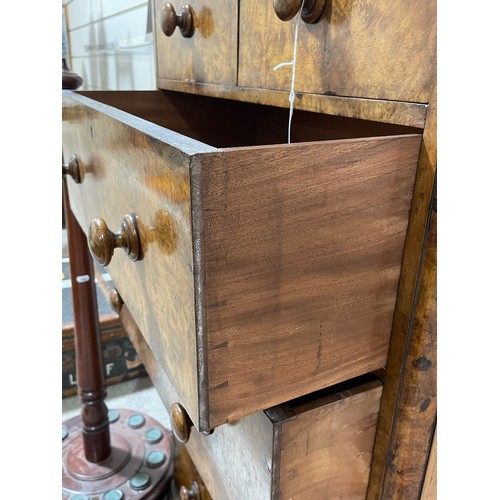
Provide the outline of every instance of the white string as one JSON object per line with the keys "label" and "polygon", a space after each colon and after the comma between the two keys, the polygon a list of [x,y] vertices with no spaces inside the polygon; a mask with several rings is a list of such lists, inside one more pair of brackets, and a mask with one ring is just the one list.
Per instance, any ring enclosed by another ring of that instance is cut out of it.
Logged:
{"label": "white string", "polygon": [[300,17],[305,0],[303,0],[300,10],[296,17],[296,24],[294,42],[293,58],[292,61],[280,63],[273,68],[274,71],[284,66],[292,66],[291,91],[290,89],[289,100],[290,105],[289,110],[288,135],[288,144],[292,143],[291,142],[291,127],[295,96],[295,90],[294,92],[296,69],[297,49],[298,33]]}

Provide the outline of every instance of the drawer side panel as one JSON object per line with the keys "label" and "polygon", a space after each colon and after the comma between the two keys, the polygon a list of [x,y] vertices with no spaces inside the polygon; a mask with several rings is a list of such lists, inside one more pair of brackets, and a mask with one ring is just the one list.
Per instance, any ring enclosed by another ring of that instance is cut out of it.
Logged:
{"label": "drawer side panel", "polygon": [[208,372],[211,427],[216,425],[383,367],[387,354],[421,137],[416,135],[297,144],[225,151],[223,156],[208,155],[211,159],[203,173],[203,196],[205,289]]}
{"label": "drawer side panel", "polygon": [[280,489],[279,499],[308,500],[312,498],[319,500],[344,499],[355,500],[364,500],[366,496],[382,389],[381,382],[375,382],[356,390],[340,393],[338,400],[303,413],[293,420],[282,423],[282,438],[280,475],[279,479]]}

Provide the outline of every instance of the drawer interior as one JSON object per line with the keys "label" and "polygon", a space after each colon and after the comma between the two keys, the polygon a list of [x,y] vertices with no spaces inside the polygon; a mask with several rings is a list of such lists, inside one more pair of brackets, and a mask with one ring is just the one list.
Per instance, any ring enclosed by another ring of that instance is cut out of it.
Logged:
{"label": "drawer interior", "polygon": [[[111,106],[158,125],[217,148],[227,148],[282,144],[287,143],[289,114],[289,109],[171,91],[159,90],[153,91],[82,91],[78,93]],[[421,129],[403,126],[303,111],[293,110],[291,142],[306,142],[421,133]]]}
{"label": "drawer interior", "polygon": [[364,387],[368,384],[381,383],[380,379],[375,373],[371,372],[342,382],[320,390],[312,392],[284,403],[280,406],[286,407],[287,413],[297,415],[320,408],[351,395],[359,392],[359,388]]}

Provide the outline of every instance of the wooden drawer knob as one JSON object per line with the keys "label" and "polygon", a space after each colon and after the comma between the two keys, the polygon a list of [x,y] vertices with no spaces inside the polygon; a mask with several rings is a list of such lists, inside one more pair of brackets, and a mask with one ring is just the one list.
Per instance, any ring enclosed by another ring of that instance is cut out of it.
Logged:
{"label": "wooden drawer knob", "polygon": [[68,163],[62,163],[62,176],[69,175],[77,184],[81,183],[82,178],[77,156],[73,154],[70,159]]}
{"label": "wooden drawer knob", "polygon": [[195,481],[194,480],[190,489],[186,488],[188,487],[182,486],[179,490],[179,496],[180,500],[201,500],[201,495],[199,486],[197,482]]}
{"label": "wooden drawer knob", "polygon": [[194,30],[193,10],[191,6],[186,4],[182,5],[178,14],[176,13],[174,8],[171,3],[166,3],[162,8],[160,22],[161,20],[161,29],[166,36],[171,36],[174,32],[176,27],[178,26],[183,37],[187,38],[192,37]]}
{"label": "wooden drawer knob", "polygon": [[[302,0],[273,0],[273,5],[275,12],[280,19],[284,21],[290,20],[296,16],[302,5]],[[311,24],[318,22],[322,15],[326,5],[326,0],[304,0],[304,5],[301,14],[301,19],[305,22]]]}
{"label": "wooden drawer knob", "polygon": [[122,308],[123,304],[123,300],[120,295],[116,288],[115,288],[110,291],[109,296],[109,300],[111,307],[116,314],[119,314]]}
{"label": "wooden drawer knob", "polygon": [[121,224],[120,229],[115,233],[110,230],[104,220],[99,217],[92,220],[90,224],[88,240],[90,251],[95,261],[102,266],[108,265],[111,261],[115,248],[122,248],[127,254],[132,261],[142,260],[142,253],[137,218],[134,214],[126,214],[123,218]]}
{"label": "wooden drawer knob", "polygon": [[179,403],[174,403],[171,407],[170,412],[170,416],[171,424],[174,435],[179,442],[183,443],[187,443],[190,436],[191,428],[193,424],[186,411]]}

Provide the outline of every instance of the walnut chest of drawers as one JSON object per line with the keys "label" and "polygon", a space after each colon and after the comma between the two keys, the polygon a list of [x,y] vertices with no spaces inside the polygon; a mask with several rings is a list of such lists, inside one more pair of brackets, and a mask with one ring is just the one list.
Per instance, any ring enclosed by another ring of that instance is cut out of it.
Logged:
{"label": "walnut chest of drawers", "polygon": [[427,104],[435,86],[435,6],[433,2],[311,2],[304,4],[326,4],[321,17],[313,23],[298,22],[297,75],[290,144],[287,140],[291,68],[273,68],[292,56],[295,24],[278,20],[272,1],[194,1],[186,7],[155,1],[155,19],[158,89],[154,91],[68,91],[63,93],[63,157],[73,165],[67,184],[71,209],[88,238],[93,257],[108,269],[123,304],[123,320],[166,406],[176,408],[182,415],[188,450],[214,498],[365,498],[383,385],[370,374],[386,366],[398,294],[407,287],[402,266],[421,151]]}
{"label": "walnut chest of drawers", "polygon": [[[279,145],[278,122],[287,115],[278,109],[160,91],[134,94],[134,105],[128,93],[93,93],[93,97],[69,93],[64,98],[64,155],[77,155],[82,183],[68,182],[72,208],[81,226],[90,231],[91,246],[99,246],[104,238],[100,226],[110,234],[119,230],[124,216],[135,217],[140,256],[133,261],[117,249],[107,266],[118,290],[181,397],[188,413],[199,430],[207,430],[226,422],[384,366],[390,333],[421,136],[396,127],[371,125],[361,121],[296,113],[297,134],[300,138],[300,123],[322,123],[319,131],[304,130],[305,141]],[[124,111],[131,108],[145,119]],[[217,148],[199,140],[221,144]]]}

